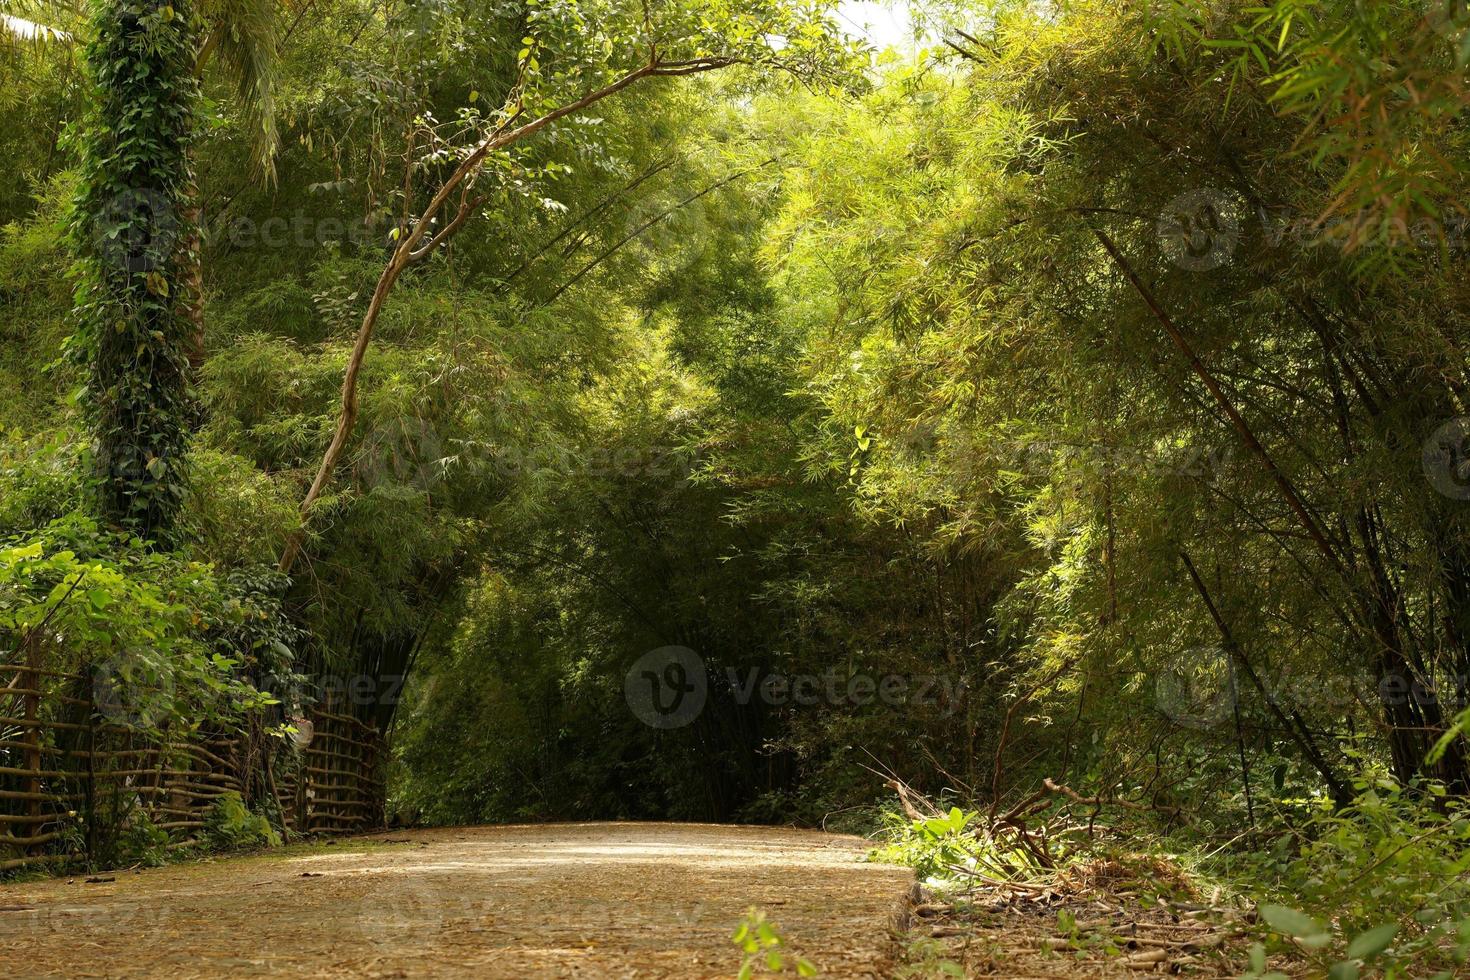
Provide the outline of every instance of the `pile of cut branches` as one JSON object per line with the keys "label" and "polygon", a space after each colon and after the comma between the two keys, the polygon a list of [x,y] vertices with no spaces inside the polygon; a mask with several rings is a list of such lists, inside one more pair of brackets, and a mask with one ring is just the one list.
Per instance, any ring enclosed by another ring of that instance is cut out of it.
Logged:
{"label": "pile of cut branches", "polygon": [[1207,896],[1177,864],[1162,856],[1129,852],[1121,835],[1097,819],[1108,802],[1084,796],[1048,780],[1041,790],[999,814],[942,807],[894,777],[887,784],[897,793],[904,821],[894,820],[888,844],[874,852],[874,858],[913,864],[922,879],[910,911],[910,961],[958,965],[971,974],[1003,967],[1006,975],[1065,976],[1074,963],[1082,976],[1153,971],[1197,975],[1230,975],[1222,953],[1245,934],[1254,914],[1249,908],[1226,903],[1218,890]]}

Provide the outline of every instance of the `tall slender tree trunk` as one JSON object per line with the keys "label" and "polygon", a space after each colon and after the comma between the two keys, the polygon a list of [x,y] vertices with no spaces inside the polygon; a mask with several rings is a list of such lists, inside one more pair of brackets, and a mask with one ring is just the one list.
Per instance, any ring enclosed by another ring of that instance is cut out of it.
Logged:
{"label": "tall slender tree trunk", "polygon": [[[1407,612],[1387,566],[1379,527],[1367,509],[1359,509],[1355,526],[1364,564],[1361,571],[1342,558],[1346,542],[1334,544],[1304,497],[1255,436],[1247,423],[1194,351],[1187,338],[1136,273],[1114,241],[1102,229],[1093,226],[1092,231],[1194,370],[1248,447],[1266,469],[1307,534],[1344,584],[1356,611],[1356,630],[1374,647],[1367,661],[1379,678],[1379,695],[1395,774],[1404,781],[1425,772],[1427,751],[1445,729],[1444,717],[1436,697],[1433,676],[1414,647]],[[1470,764],[1459,741],[1454,742],[1431,773],[1459,792],[1470,790]]]}
{"label": "tall slender tree trunk", "polygon": [[194,155],[190,153],[190,174],[181,211],[185,232],[180,243],[179,265],[180,289],[180,312],[188,324],[186,353],[191,381],[196,384],[200,379],[206,356],[205,311],[202,257],[202,211],[199,188],[194,170]]}

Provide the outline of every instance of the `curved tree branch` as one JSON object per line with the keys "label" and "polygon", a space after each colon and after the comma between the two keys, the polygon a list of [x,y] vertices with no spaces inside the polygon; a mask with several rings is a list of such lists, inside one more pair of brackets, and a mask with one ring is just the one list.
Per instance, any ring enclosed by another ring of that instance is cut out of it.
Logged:
{"label": "curved tree branch", "polygon": [[[279,564],[280,571],[289,574],[301,552],[312,512],[331,480],[355,426],[358,412],[357,386],[365,356],[384,305],[403,272],[448,239],[462,227],[473,207],[466,207],[468,187],[492,152],[516,143],[558,121],[614,95],[647,78],[693,74],[720,69],[735,63],[733,58],[713,57],[673,62],[651,60],[607,84],[515,128],[509,127],[520,115],[519,93],[515,94],[505,108],[508,118],[471,150],[439,188],[400,240],[380,275],[358,331],[344,376],[338,422],[312,483],[299,508],[301,525],[288,536]],[[420,245],[449,198],[459,191],[462,205],[455,218],[424,245]]]}

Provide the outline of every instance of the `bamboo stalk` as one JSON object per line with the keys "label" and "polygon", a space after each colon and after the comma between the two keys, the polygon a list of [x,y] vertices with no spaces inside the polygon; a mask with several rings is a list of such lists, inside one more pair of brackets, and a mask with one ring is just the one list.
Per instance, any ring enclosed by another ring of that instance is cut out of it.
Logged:
{"label": "bamboo stalk", "polygon": [[82,705],[91,705],[90,701],[81,698],[29,688],[6,687],[2,689],[6,697],[21,696],[28,696],[43,697],[69,704]]}
{"label": "bamboo stalk", "polygon": [[320,775],[342,776],[355,781],[359,780],[361,773],[354,771],[331,768],[315,767],[306,767],[306,771],[312,773]]}
{"label": "bamboo stalk", "polygon": [[[90,727],[85,724],[43,720],[32,718],[19,718],[4,716],[0,716],[0,725],[5,725],[42,730],[46,729],[69,730],[86,730]],[[134,731],[126,726],[107,723],[96,727],[100,730],[109,731]]]}
{"label": "bamboo stalk", "polygon": [[5,871],[37,864],[65,860],[72,856],[67,854],[48,854],[0,861],[0,871]]}
{"label": "bamboo stalk", "polygon": [[[62,771],[47,770],[36,768],[25,768],[0,766],[0,775],[29,776],[40,778],[61,778],[70,774]],[[37,763],[41,760],[37,754]]]}
{"label": "bamboo stalk", "polygon": [[170,743],[169,747],[186,751],[204,757],[207,761],[226,769],[232,768],[228,762],[219,756],[200,745],[192,745],[185,743]]}
{"label": "bamboo stalk", "polygon": [[25,837],[5,836],[0,836],[0,846],[18,847],[23,849],[51,842],[64,837],[64,831],[53,831]]}
{"label": "bamboo stalk", "polygon": [[52,677],[60,679],[73,680],[85,680],[81,675],[72,673],[58,671],[28,664],[14,664],[0,665],[0,670],[21,674],[27,674]]}
{"label": "bamboo stalk", "polygon": [[0,824],[15,825],[42,824],[55,822],[65,816],[65,813],[54,813],[52,814],[43,814],[38,817],[24,815],[0,814]]}
{"label": "bamboo stalk", "polygon": [[[67,809],[107,794],[139,799],[144,811],[163,821],[157,826],[170,831],[203,828],[214,801],[243,787],[246,775],[238,771],[239,738],[228,735],[202,736],[199,741],[172,742],[90,715],[85,723],[48,720],[44,709],[51,704],[91,704],[85,700],[31,686],[10,689],[22,717],[0,716],[0,724],[23,729],[23,737],[0,740],[0,747],[25,752],[25,766],[0,766],[0,776],[21,777],[24,788],[0,790],[0,810],[20,804],[28,813],[0,813],[0,827],[14,828],[25,835],[0,838],[0,845],[28,849],[66,839],[72,815]],[[375,768],[382,740],[375,729],[329,704],[310,714],[318,724],[319,743],[303,753],[305,765],[273,789],[281,808],[283,826],[295,832],[318,834],[353,833],[371,825],[380,809],[382,780]],[[45,744],[47,731],[86,731],[91,739],[84,748],[66,748]],[[0,863],[1,870],[67,859],[67,854],[25,855]],[[80,679],[77,675],[26,667],[25,674]],[[95,743],[99,731],[120,747],[99,749]],[[100,818],[95,813],[86,821],[91,852],[91,834]],[[64,758],[86,768],[56,768]],[[197,840],[170,843],[170,848],[193,846]],[[120,764],[125,768],[107,769],[104,764]],[[0,666],[0,677],[12,666]],[[47,756],[53,768],[43,768]]]}
{"label": "bamboo stalk", "polygon": [[[20,749],[25,750],[31,747],[30,742],[11,739],[0,739],[0,748]],[[39,750],[44,753],[59,754],[65,750],[52,746],[42,745]]]}

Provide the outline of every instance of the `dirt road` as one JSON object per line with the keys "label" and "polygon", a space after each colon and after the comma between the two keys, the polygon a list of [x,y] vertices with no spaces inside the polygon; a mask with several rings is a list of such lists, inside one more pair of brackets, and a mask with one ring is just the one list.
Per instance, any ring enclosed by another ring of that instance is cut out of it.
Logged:
{"label": "dirt road", "polygon": [[780,928],[791,951],[806,957],[830,977],[884,977],[892,954],[891,930],[912,878],[907,870],[857,862],[865,847],[860,839],[781,829],[671,824],[583,824],[443,829],[394,833],[270,853],[104,875],[114,880],[89,883],[82,877],[0,885],[0,973],[7,977],[217,977],[226,975],[541,978],[730,978],[740,967],[740,954],[729,937],[748,907],[757,906]]}

